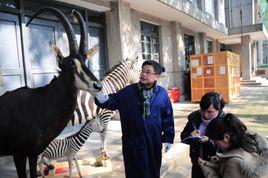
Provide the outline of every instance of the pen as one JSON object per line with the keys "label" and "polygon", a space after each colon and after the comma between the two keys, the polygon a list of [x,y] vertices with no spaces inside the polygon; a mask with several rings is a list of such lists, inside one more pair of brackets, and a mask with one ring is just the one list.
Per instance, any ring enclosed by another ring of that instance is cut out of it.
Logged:
{"label": "pen", "polygon": [[192,121],[190,121],[195,131],[196,129],[197,131],[197,129],[195,125]]}

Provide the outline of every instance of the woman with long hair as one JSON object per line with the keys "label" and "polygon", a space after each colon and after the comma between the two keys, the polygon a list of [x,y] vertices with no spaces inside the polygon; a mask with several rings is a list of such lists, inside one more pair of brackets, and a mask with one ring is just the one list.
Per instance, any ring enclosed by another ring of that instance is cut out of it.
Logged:
{"label": "woman with long hair", "polygon": [[267,177],[268,173],[268,143],[266,139],[259,135],[255,133],[250,132],[242,121],[241,121],[233,114],[229,113],[220,119],[215,119],[209,123],[207,128],[206,135],[218,145],[222,152],[223,153],[217,153],[217,157],[210,161],[206,161],[200,158],[198,162],[206,178],[227,178],[231,177],[238,178],[262,178]]}

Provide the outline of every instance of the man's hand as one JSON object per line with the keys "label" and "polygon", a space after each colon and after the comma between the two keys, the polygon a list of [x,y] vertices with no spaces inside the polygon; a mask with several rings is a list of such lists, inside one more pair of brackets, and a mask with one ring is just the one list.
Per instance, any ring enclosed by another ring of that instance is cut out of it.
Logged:
{"label": "man's hand", "polygon": [[165,153],[169,151],[171,147],[171,143],[164,143],[164,149]]}
{"label": "man's hand", "polygon": [[103,103],[107,101],[109,97],[108,96],[104,94],[103,90],[102,90],[96,95],[96,99],[101,103]]}

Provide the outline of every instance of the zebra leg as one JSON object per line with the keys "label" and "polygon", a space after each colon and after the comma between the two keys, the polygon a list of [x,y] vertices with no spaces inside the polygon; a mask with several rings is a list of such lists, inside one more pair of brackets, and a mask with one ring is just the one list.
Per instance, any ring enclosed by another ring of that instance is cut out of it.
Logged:
{"label": "zebra leg", "polygon": [[104,156],[102,157],[109,158],[109,155],[107,149],[107,144],[106,140],[107,132],[107,122],[106,124],[102,126],[104,127],[103,129],[100,133],[101,140],[101,144],[100,148],[101,154]]}
{"label": "zebra leg", "polygon": [[40,171],[42,178],[45,178],[44,171],[44,167],[42,161],[41,161],[38,163]]}
{"label": "zebra leg", "polygon": [[20,155],[15,155],[13,156],[17,172],[19,178],[25,178],[27,177],[26,172],[26,163],[27,157],[23,155],[24,156]]}
{"label": "zebra leg", "polygon": [[69,168],[69,178],[72,178],[72,166],[73,156],[71,155],[67,155],[68,162]]}
{"label": "zebra leg", "polygon": [[77,171],[80,177],[81,178],[82,178],[82,177],[80,169],[77,158],[76,159],[76,155],[74,155],[74,160],[76,165]]}
{"label": "zebra leg", "polygon": [[[40,164],[40,168],[41,174],[43,177],[44,175],[44,167],[43,169],[44,164],[46,167],[47,165],[48,171],[55,169],[55,167],[51,162],[51,160],[45,157],[41,157]],[[42,174],[43,172],[43,175]]]}
{"label": "zebra leg", "polygon": [[104,129],[100,132],[101,142],[100,150],[103,157],[108,159],[109,157],[106,144],[106,140],[108,127],[108,124],[111,119],[113,115],[113,112],[109,110],[105,110],[103,114],[100,117],[100,122],[103,128]]}
{"label": "zebra leg", "polygon": [[95,125],[93,127],[93,131],[101,133],[104,129],[103,124],[101,124],[101,121],[99,117],[96,117],[95,120]]}
{"label": "zebra leg", "polygon": [[43,178],[45,178],[44,173],[44,169],[42,159],[43,159],[42,154],[38,156],[38,164],[37,162],[40,172],[40,173],[42,177]]}

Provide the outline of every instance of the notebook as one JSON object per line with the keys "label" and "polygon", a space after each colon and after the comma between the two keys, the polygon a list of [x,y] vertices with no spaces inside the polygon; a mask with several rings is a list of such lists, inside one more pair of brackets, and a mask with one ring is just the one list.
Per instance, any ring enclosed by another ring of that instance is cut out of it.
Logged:
{"label": "notebook", "polygon": [[186,142],[197,139],[201,139],[205,137],[205,136],[196,135],[192,136],[193,135],[189,136],[182,140],[182,142]]}

